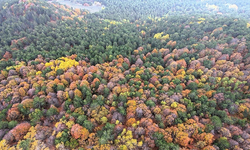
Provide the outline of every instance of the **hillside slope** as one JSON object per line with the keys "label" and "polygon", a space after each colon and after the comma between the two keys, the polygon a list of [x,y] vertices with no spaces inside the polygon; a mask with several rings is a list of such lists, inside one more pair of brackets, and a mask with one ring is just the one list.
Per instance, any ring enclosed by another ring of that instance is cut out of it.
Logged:
{"label": "hillside slope", "polygon": [[[205,150],[228,149],[249,149],[250,131],[249,121],[250,97],[250,49],[250,23],[247,16],[246,2],[228,3],[221,1],[215,5],[213,0],[192,2],[188,1],[182,4],[181,0],[164,2],[157,11],[151,5],[159,6],[159,3],[151,3],[147,0],[126,1],[100,0],[107,7],[100,12],[91,14],[83,10],[71,8],[52,1],[24,0],[11,0],[0,3],[0,106],[0,149],[84,149],[105,150],[109,149],[130,150],[201,149]],[[85,4],[85,0],[76,1]],[[91,4],[95,2],[86,1]],[[188,12],[193,14],[184,14]]]}

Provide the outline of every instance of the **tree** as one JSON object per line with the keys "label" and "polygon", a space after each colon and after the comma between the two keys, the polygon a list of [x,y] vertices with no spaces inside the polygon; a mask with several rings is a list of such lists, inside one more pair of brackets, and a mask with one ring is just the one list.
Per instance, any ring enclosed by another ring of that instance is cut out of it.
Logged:
{"label": "tree", "polygon": [[8,122],[6,121],[1,121],[0,124],[0,129],[6,129],[8,126]]}
{"label": "tree", "polygon": [[222,123],[219,117],[218,116],[214,116],[210,118],[212,119],[211,120],[216,130],[218,130],[222,127]]}
{"label": "tree", "polygon": [[145,102],[146,105],[150,107],[154,107],[156,104],[151,100],[149,100]]}
{"label": "tree", "polygon": [[87,120],[87,116],[83,115],[79,115],[76,121],[77,123],[83,126],[85,125],[83,125],[85,120]]}
{"label": "tree", "polygon": [[16,120],[14,121],[10,121],[8,124],[8,128],[11,129],[15,127],[18,123]]}
{"label": "tree", "polygon": [[59,114],[58,113],[57,109],[52,107],[48,109],[46,113],[47,116],[49,117],[55,115]]}
{"label": "tree", "polygon": [[25,139],[27,140],[22,140],[20,144],[19,143],[19,148],[22,148],[24,150],[28,150],[30,146],[31,139]]}
{"label": "tree", "polygon": [[215,146],[216,145],[221,149],[223,150],[231,148],[230,147],[230,145],[226,137],[221,137],[215,142]]}
{"label": "tree", "polygon": [[196,49],[200,51],[204,49],[205,49],[205,45],[201,43],[200,43],[196,46],[195,47]]}
{"label": "tree", "polygon": [[120,114],[125,115],[126,115],[126,109],[124,107],[120,106],[120,108],[119,106],[117,110]]}
{"label": "tree", "polygon": [[93,130],[94,126],[93,126],[92,122],[88,121],[90,120],[85,120],[83,124],[83,125],[87,130],[88,128],[89,133],[90,132]]}
{"label": "tree", "polygon": [[64,70],[62,69],[57,69],[56,74],[57,75],[62,75],[64,72]]}
{"label": "tree", "polygon": [[31,120],[31,125],[34,126],[36,125],[39,120],[40,122],[40,119],[43,115],[41,110],[39,109],[35,109],[35,111],[30,114],[29,113],[30,122]]}
{"label": "tree", "polygon": [[205,131],[206,133],[210,133],[214,128],[214,126],[210,124],[206,124]]}
{"label": "tree", "polygon": [[159,147],[159,150],[171,149],[172,150],[178,150],[179,148],[179,146],[175,144],[171,143],[167,143],[165,139],[164,140],[164,135],[161,133],[157,132],[156,131],[153,135],[155,142],[156,146]]}
{"label": "tree", "polygon": [[86,140],[87,139],[89,135],[89,131],[85,128],[81,126],[78,124],[74,124],[71,129],[71,134],[74,139],[78,139],[81,138],[82,140]]}
{"label": "tree", "polygon": [[109,93],[110,95],[110,91],[109,88],[105,87],[103,93],[104,91],[104,95],[103,95],[105,98],[108,97]]}
{"label": "tree", "polygon": [[35,97],[33,101],[33,107],[35,108],[39,108],[40,109],[44,107],[46,103],[45,100],[45,98],[43,98]]}
{"label": "tree", "polygon": [[76,149],[74,148],[78,147],[79,144],[77,140],[72,138],[71,137],[70,141],[66,141],[65,144],[65,146],[72,148],[70,149]]}
{"label": "tree", "polygon": [[205,60],[204,59],[203,64],[206,68],[211,69],[212,65],[210,60]]}
{"label": "tree", "polygon": [[192,82],[189,84],[188,84],[187,88],[193,90],[197,90],[198,85],[196,84],[198,83]]}
{"label": "tree", "polygon": [[129,69],[129,65],[128,64],[124,62],[122,65],[125,70],[128,70]]}
{"label": "tree", "polygon": [[79,107],[83,106],[83,101],[81,97],[80,99],[80,97],[76,95],[73,100],[73,103],[74,107],[78,108]]}
{"label": "tree", "polygon": [[181,93],[183,89],[183,87],[179,84],[178,84],[175,89],[175,90],[177,93]]}
{"label": "tree", "polygon": [[23,115],[27,115],[31,112],[30,111],[29,109],[24,107],[23,104],[18,104],[18,109]]}
{"label": "tree", "polygon": [[20,140],[26,135],[30,128],[31,127],[29,123],[28,122],[24,122],[19,124],[17,126],[11,130],[11,133],[14,137],[13,141],[14,140],[18,141]]}

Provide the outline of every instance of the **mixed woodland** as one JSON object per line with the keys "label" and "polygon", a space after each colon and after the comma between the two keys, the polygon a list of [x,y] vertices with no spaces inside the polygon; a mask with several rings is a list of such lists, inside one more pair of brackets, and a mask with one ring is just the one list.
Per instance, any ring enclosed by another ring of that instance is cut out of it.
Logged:
{"label": "mixed woodland", "polygon": [[99,4],[105,6],[100,12],[91,13],[86,10],[72,8],[55,1],[43,0],[1,0],[0,6],[0,150],[8,150],[67,150],[71,149],[82,150],[198,150],[250,150],[250,10],[248,1],[216,0],[101,0],[97,2],[91,0],[70,0],[78,4],[85,5]]}

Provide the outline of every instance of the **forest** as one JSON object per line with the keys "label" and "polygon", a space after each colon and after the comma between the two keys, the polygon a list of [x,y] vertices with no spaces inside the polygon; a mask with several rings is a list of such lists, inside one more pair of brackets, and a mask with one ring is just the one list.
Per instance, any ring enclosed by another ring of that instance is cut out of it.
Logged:
{"label": "forest", "polygon": [[97,5],[106,6],[98,12],[92,13],[88,10],[70,7],[53,0],[1,0],[0,6],[0,150],[7,150],[160,150],[250,150],[250,10],[250,1],[240,0],[184,0],[101,0],[97,1],[89,0],[69,0],[85,7]]}

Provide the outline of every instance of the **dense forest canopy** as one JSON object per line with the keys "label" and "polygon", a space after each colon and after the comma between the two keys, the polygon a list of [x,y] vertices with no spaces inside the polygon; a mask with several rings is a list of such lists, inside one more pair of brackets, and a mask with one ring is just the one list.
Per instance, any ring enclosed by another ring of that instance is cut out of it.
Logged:
{"label": "dense forest canopy", "polygon": [[65,0],[75,5],[87,7],[98,6],[102,8],[99,12],[92,13],[85,9],[81,9],[61,4],[59,0],[1,0],[0,5],[0,132],[0,149],[88,149],[101,150],[112,149],[127,150],[140,149],[144,150],[157,149],[161,150],[174,149],[202,149],[207,150],[230,149],[234,150],[239,149],[248,150],[250,137],[250,92],[249,88],[250,84],[250,1],[241,0],[237,1],[231,0],[112,0]]}

